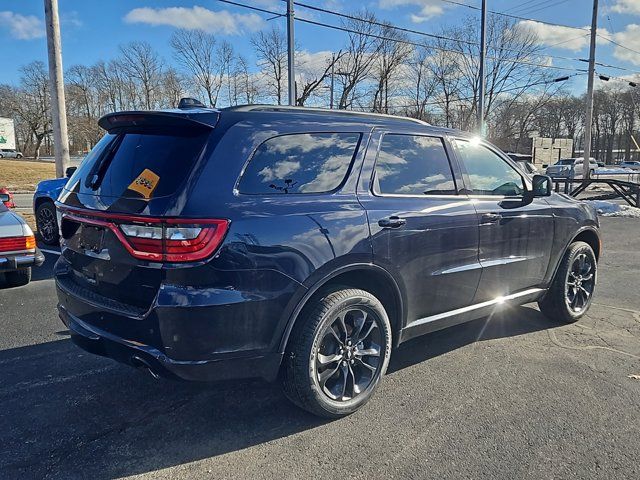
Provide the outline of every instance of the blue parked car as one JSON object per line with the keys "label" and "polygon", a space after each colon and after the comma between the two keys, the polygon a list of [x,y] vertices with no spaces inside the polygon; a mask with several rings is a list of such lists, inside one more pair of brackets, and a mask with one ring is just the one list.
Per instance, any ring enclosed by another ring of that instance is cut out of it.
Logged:
{"label": "blue parked car", "polygon": [[62,191],[67,181],[73,174],[78,167],[69,167],[66,171],[66,177],[41,181],[37,186],[33,201],[33,205],[37,229],[40,235],[42,242],[48,245],[57,245],[59,242],[59,234],[55,202]]}
{"label": "blue parked car", "polygon": [[588,311],[595,288],[600,241],[596,210],[583,202],[552,192],[550,177],[529,174],[498,149],[470,134],[434,127],[414,119],[294,107],[244,106],[218,110],[185,106],[176,110],[112,113],[98,121],[107,132],[68,181],[56,203],[61,219],[62,253],[54,267],[59,313],[77,346],[161,376],[191,380],[217,380],[252,377],[283,381],[286,394],[294,403],[318,415],[334,418],[353,413],[369,400],[385,372],[394,348],[413,337],[488,315],[500,307],[537,301],[543,314],[559,322],[576,322]]}

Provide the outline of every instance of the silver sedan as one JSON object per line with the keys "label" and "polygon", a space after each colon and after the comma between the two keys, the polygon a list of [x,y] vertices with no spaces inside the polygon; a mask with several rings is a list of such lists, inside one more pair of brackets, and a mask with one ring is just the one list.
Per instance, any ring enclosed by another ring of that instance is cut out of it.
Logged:
{"label": "silver sedan", "polygon": [[0,272],[4,274],[5,283],[11,286],[17,286],[26,285],[31,279],[31,271],[32,267],[41,265],[44,261],[44,256],[36,246],[34,233],[21,216],[9,210],[2,202],[10,200],[8,194],[0,193]]}

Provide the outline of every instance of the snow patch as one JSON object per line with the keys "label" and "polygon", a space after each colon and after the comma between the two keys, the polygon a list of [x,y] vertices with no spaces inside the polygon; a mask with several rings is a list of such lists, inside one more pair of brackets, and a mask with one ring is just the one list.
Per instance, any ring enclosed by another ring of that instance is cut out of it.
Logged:
{"label": "snow patch", "polygon": [[619,204],[608,201],[598,200],[586,200],[585,203],[587,203],[594,207],[599,215],[609,217],[640,218],[640,208],[633,207],[625,204]]}

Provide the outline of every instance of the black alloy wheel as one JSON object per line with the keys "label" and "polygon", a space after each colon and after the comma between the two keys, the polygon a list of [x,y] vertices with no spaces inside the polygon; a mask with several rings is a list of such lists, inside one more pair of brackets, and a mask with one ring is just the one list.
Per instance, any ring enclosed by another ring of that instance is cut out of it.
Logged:
{"label": "black alloy wheel", "polygon": [[567,274],[565,300],[568,306],[574,313],[579,314],[583,312],[589,306],[591,297],[593,295],[595,284],[595,267],[588,255],[586,251],[577,254],[572,262],[569,270]]}
{"label": "black alloy wheel", "polygon": [[321,334],[322,340],[318,347],[315,357],[315,377],[321,390],[332,400],[341,401],[351,400],[366,390],[378,374],[381,366],[382,347],[384,340],[380,326],[380,322],[375,313],[364,308],[360,307],[341,311],[324,329]]}
{"label": "black alloy wheel", "polygon": [[311,413],[328,418],[339,418],[357,411],[371,398],[387,368],[391,352],[392,338],[390,321],[383,305],[377,298],[367,291],[351,288],[345,288],[329,291],[310,302],[302,311],[289,338],[283,368],[283,384],[285,393],[292,402]]}
{"label": "black alloy wheel", "polygon": [[551,319],[566,323],[571,323],[575,322],[585,315],[591,304],[595,290],[597,279],[597,260],[594,252],[590,245],[581,241],[576,241],[568,247],[558,267],[553,280],[547,292],[542,299],[538,301],[539,308],[544,315]]}
{"label": "black alloy wheel", "polygon": [[38,206],[36,213],[36,226],[42,241],[48,245],[57,245],[59,242],[59,233],[56,213],[54,204],[48,201]]}

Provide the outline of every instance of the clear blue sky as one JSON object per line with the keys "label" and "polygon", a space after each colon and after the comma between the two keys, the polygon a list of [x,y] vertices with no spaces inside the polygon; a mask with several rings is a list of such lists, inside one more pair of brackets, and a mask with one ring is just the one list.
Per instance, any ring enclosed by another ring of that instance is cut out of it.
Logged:
{"label": "clear blue sky", "polygon": [[[270,16],[212,0],[189,1],[185,0],[59,0],[62,29],[65,68],[77,63],[91,64],[100,59],[108,60],[117,55],[118,44],[144,39],[157,49],[168,62],[172,62],[168,41],[176,26],[206,29],[231,42],[237,50],[253,61],[253,54],[248,39],[252,32],[275,23],[285,28],[283,17],[267,21]],[[13,83],[19,80],[19,67],[33,60],[46,60],[46,45],[44,37],[43,4],[41,0],[3,0],[0,4],[0,37],[2,56],[0,71],[0,83]],[[477,11],[442,0],[372,0],[360,2],[345,0],[306,0],[307,3],[327,8],[333,11],[352,12],[357,6],[366,7],[383,19],[398,25],[436,34],[443,25],[455,25],[466,14],[478,15]],[[547,21],[582,27],[590,24],[591,0],[488,0],[489,9]],[[603,34],[632,49],[640,51],[640,0],[602,0],[599,24]],[[538,24],[533,24],[545,46],[557,45],[544,50],[549,54],[584,59],[588,53],[587,37],[579,31]],[[313,25],[296,24],[297,45],[311,53],[324,50],[337,49],[345,42],[346,34],[322,29]],[[598,61],[640,72],[640,55],[602,40],[598,46]],[[238,2],[282,12],[285,4],[279,0],[238,0]],[[339,25],[338,18],[298,8],[297,16]],[[570,60],[552,59],[554,65],[586,69],[586,64]],[[631,76],[632,72],[599,66],[600,72],[618,76]],[[454,0],[478,7],[481,0]],[[583,82],[579,80],[574,84],[577,89]]]}

